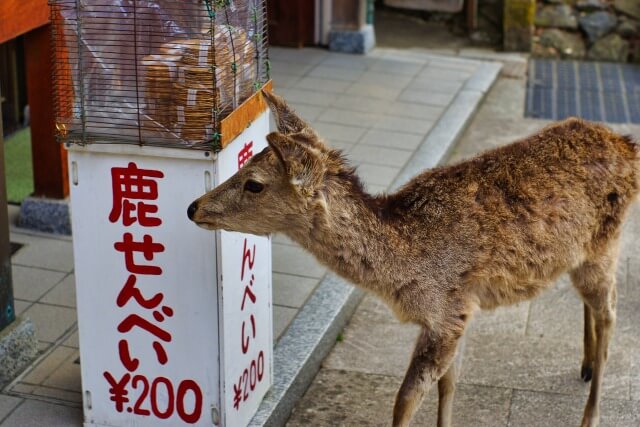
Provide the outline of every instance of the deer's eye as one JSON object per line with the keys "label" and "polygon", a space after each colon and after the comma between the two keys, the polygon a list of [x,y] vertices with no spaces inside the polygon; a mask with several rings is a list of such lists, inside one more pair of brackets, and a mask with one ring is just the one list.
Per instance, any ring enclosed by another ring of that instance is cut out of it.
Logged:
{"label": "deer's eye", "polygon": [[259,193],[263,190],[264,186],[263,184],[253,180],[250,180],[246,181],[244,186],[244,190],[254,193]]}

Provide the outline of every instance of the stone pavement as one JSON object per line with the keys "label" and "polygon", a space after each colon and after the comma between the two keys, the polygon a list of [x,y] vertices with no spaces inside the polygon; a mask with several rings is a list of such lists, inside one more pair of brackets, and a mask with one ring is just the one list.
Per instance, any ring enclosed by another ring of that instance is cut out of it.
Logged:
{"label": "stone pavement", "polygon": [[[330,53],[321,49],[290,50],[273,48],[271,58],[275,87],[332,145],[343,149],[358,168],[369,190],[376,192],[386,189],[412,159],[443,153],[462,130],[499,70],[499,66],[487,62],[446,57],[420,52],[407,52],[379,49],[366,56],[353,56]],[[33,233],[11,226],[11,241],[25,245],[12,257],[14,290],[17,314],[31,318],[35,325],[40,354],[32,366],[5,388],[0,396],[0,426],[66,426],[81,425],[81,391],[72,245],[71,238]],[[326,269],[286,238],[276,237],[273,244],[274,324],[275,346],[287,332],[287,328],[311,296],[326,273]],[[18,208],[10,206],[10,213],[15,220]],[[276,361],[276,377],[280,370]],[[429,140],[436,144],[429,149]]]}
{"label": "stone pavement", "polygon": [[[579,426],[589,386],[580,380],[583,325],[582,303],[564,276],[555,286],[533,301],[478,314],[473,321],[467,335],[466,349],[455,399],[453,420],[455,426]],[[304,426],[390,426],[393,402],[409,361],[417,331],[414,326],[399,323],[385,305],[372,296],[366,296],[302,400],[297,405],[287,425],[291,427]],[[640,426],[640,206],[635,205],[624,228],[618,273],[618,322],[610,350],[610,357],[605,376],[601,426]],[[451,162],[469,157],[483,150],[505,144],[535,131],[550,122],[523,118],[525,79],[521,78],[499,78],[450,157]],[[435,425],[437,410],[437,388],[431,390],[416,417],[413,426]],[[640,125],[614,125],[615,130],[640,138]]]}

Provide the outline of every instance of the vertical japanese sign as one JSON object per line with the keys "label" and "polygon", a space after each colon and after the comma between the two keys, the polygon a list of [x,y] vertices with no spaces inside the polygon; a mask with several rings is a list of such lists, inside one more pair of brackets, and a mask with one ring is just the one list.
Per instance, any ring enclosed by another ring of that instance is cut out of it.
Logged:
{"label": "vertical japanese sign", "polygon": [[[224,418],[226,426],[243,426],[249,422],[272,383],[272,356],[273,342],[272,321],[271,246],[269,238],[221,231],[218,256],[221,275],[221,310],[225,315],[221,322],[221,337],[224,341],[223,351],[223,380]],[[219,175],[221,182],[233,175],[248,162],[253,155],[263,150],[267,145],[263,129],[268,128],[268,115],[264,114],[249,128],[219,154]]]}
{"label": "vertical japanese sign", "polygon": [[114,154],[92,151],[88,148],[70,151],[71,168],[77,171],[77,185],[72,185],[73,224],[82,376],[86,424],[110,426],[138,426],[213,425],[212,408],[220,408],[220,394],[216,244],[216,233],[197,228],[186,216],[186,206],[204,192],[205,176],[214,177],[216,165],[202,153],[127,147],[129,153],[123,154],[121,149]]}

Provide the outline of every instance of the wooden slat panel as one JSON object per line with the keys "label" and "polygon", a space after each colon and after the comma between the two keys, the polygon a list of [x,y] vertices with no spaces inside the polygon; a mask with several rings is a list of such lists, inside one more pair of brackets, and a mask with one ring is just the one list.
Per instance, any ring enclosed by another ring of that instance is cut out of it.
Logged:
{"label": "wooden slat panel", "polygon": [[44,25],[49,22],[49,8],[47,4],[47,0],[0,0],[0,44]]}
{"label": "wooden slat panel", "polygon": [[28,94],[31,116],[32,155],[34,175],[34,195],[57,199],[65,198],[69,192],[67,178],[67,167],[66,152],[61,144],[57,143],[55,137],[54,109],[52,81],[51,77],[52,67],[51,37],[50,24],[30,32],[25,36],[25,58],[26,62]]}

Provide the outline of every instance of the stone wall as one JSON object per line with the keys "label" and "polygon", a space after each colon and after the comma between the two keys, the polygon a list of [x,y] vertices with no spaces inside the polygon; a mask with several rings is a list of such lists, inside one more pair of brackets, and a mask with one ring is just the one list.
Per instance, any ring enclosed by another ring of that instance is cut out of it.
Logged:
{"label": "stone wall", "polygon": [[640,52],[638,48],[640,39],[639,25],[640,15],[640,0],[545,0],[544,2],[538,1],[535,19],[535,30],[532,51],[534,56],[550,57],[570,59],[582,59],[625,62],[629,61],[640,62]]}

